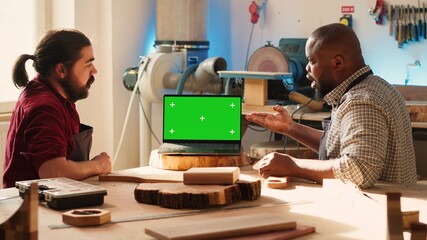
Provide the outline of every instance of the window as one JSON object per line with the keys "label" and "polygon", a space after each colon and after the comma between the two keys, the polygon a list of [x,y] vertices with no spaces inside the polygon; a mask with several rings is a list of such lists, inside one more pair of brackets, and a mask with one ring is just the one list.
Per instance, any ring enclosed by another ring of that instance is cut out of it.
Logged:
{"label": "window", "polygon": [[[2,28],[0,40],[0,50],[1,54],[0,63],[0,112],[6,112],[11,110],[10,108],[17,99],[20,92],[14,85],[12,81],[12,68],[18,56],[22,54],[33,54],[38,36],[37,37],[38,29],[38,9],[41,4],[39,1],[27,0],[14,0],[12,1],[0,1],[0,30]],[[27,72],[30,79],[35,75],[31,59],[27,63]]]}

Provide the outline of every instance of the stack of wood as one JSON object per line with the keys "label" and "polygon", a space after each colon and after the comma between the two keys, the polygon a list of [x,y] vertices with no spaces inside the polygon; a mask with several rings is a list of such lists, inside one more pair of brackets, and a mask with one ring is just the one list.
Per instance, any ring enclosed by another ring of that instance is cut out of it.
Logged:
{"label": "stack of wood", "polygon": [[238,167],[213,167],[209,168],[203,167],[198,168],[192,168],[184,172],[184,181],[175,183],[140,183],[135,189],[134,194],[136,201],[147,204],[158,205],[164,207],[178,209],[189,208],[198,209],[226,205],[237,202],[241,200],[255,200],[259,198],[261,194],[261,181],[257,179],[249,180],[239,180],[240,170]]}

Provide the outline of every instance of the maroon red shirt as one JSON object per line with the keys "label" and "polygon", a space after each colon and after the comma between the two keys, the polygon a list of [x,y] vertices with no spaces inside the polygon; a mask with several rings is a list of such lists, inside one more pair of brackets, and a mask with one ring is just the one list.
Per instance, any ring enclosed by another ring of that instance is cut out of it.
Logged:
{"label": "maroon red shirt", "polygon": [[28,83],[20,95],[12,115],[9,130],[7,135],[3,181],[3,187],[14,187],[16,181],[39,179],[38,171],[41,165],[48,160],[59,157],[69,157],[75,147],[73,136],[79,132],[79,116],[74,103],[62,97],[50,83],[39,76]]}

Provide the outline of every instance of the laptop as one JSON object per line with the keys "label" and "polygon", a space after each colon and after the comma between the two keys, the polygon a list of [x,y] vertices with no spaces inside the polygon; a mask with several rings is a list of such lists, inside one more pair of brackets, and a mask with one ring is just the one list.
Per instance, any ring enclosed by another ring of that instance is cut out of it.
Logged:
{"label": "laptop", "polygon": [[241,124],[242,100],[240,96],[222,95],[164,95],[163,100],[163,142],[160,147],[158,153],[165,155],[239,155],[241,151]]}

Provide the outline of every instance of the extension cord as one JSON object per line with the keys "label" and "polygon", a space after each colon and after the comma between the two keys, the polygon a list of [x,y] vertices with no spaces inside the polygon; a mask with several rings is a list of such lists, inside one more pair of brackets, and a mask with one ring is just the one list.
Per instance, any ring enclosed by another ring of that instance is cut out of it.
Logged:
{"label": "extension cord", "polygon": [[315,111],[322,111],[323,109],[324,101],[314,100],[300,93],[291,91],[289,94],[289,100],[291,100],[304,105]]}

